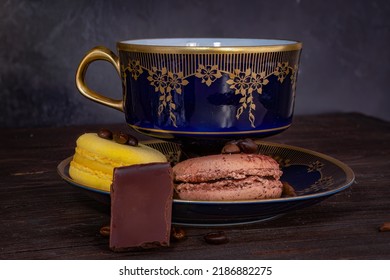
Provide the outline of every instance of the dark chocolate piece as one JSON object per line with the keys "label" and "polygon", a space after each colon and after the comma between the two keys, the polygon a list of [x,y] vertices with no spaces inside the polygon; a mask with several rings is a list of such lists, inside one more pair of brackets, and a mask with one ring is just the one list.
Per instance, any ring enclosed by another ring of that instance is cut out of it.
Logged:
{"label": "dark chocolate piece", "polygon": [[151,248],[170,245],[170,238],[172,207],[173,186],[172,171],[170,163],[151,163],[115,168],[111,190],[111,209],[110,242],[110,249],[114,251],[124,251],[136,248]]}

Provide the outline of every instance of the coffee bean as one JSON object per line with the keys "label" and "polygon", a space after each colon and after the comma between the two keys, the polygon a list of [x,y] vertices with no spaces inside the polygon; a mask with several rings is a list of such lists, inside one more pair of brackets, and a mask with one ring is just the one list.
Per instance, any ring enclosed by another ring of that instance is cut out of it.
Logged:
{"label": "coffee bean", "polygon": [[227,144],[239,144],[237,143],[241,140],[232,140],[226,143]]}
{"label": "coffee bean", "polygon": [[284,181],[282,181],[283,188],[282,191],[282,197],[293,197],[297,196],[297,195],[294,188],[288,183]]}
{"label": "coffee bean", "polygon": [[171,235],[170,237],[171,241],[181,241],[186,239],[187,238],[185,230],[181,228],[173,227],[171,229]]}
{"label": "coffee bean", "polygon": [[223,231],[219,231],[217,232],[213,232],[207,233],[204,237],[204,239],[207,243],[217,245],[228,243],[229,241],[228,237],[227,237]]}
{"label": "coffee bean", "polygon": [[110,235],[110,226],[103,226],[100,230],[100,234],[105,237],[111,236]]}
{"label": "coffee bean", "polygon": [[98,134],[99,137],[104,139],[111,140],[113,139],[113,134],[110,130],[103,128],[104,129],[100,129],[97,134]]}
{"label": "coffee bean", "polygon": [[223,154],[236,154],[241,152],[241,151],[238,145],[231,143],[227,143],[229,144],[226,144],[223,148],[221,152]]}
{"label": "coffee bean", "polygon": [[135,137],[131,135],[127,135],[129,136],[129,138],[127,142],[128,145],[133,146],[138,146],[138,139]]}
{"label": "coffee bean", "polygon": [[240,148],[241,152],[249,154],[257,153],[258,147],[258,146],[252,139],[246,138],[248,139],[240,140],[237,144],[239,148]]}
{"label": "coffee bean", "polygon": [[113,138],[117,143],[122,144],[126,144],[128,142],[129,138],[130,137],[126,134],[122,132],[118,132],[113,135]]}
{"label": "coffee bean", "polygon": [[390,222],[386,222],[384,223],[379,227],[379,231],[382,232],[390,232]]}

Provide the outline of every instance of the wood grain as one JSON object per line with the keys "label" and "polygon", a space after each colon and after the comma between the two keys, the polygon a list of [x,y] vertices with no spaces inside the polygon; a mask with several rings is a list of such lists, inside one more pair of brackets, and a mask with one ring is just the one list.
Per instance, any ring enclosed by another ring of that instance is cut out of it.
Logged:
{"label": "wood grain", "polygon": [[[210,228],[185,228],[188,238],[180,242],[174,242],[170,248],[135,252],[119,253],[111,252],[108,247],[108,238],[100,235],[99,231],[102,226],[109,224],[108,209],[62,181],[56,170],[58,162],[73,154],[75,141],[82,132],[99,130],[99,125],[52,128],[18,129],[3,129],[0,141],[0,259],[390,259],[390,232],[379,232],[379,227],[390,220],[390,123],[353,113],[309,116],[296,116],[291,128],[282,134],[265,139],[267,141],[289,144],[314,150],[336,158],[349,165],[355,173],[356,179],[352,187],[316,205],[290,213],[278,219],[268,222],[245,226],[218,228],[225,232],[231,242],[221,245],[209,245],[203,239],[204,234],[217,230]],[[115,124],[104,127],[129,131],[125,124]]]}

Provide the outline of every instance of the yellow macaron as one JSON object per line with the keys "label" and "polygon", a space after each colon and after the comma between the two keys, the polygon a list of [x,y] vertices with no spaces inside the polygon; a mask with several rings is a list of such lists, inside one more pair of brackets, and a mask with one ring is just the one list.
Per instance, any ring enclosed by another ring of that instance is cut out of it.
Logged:
{"label": "yellow macaron", "polygon": [[72,179],[77,182],[84,185],[106,191],[110,191],[113,175],[113,171],[115,167],[128,166],[136,164],[141,164],[155,162],[167,162],[165,155],[158,151],[141,143],[136,146],[133,146],[117,143],[113,140],[100,138],[96,133],[86,133],[77,138],[75,153],[70,164],[69,173]]}

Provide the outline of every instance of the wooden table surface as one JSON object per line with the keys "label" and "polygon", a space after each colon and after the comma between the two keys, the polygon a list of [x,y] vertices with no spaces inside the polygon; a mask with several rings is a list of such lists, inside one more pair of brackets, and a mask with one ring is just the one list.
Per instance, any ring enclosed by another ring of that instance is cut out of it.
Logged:
{"label": "wooden table surface", "polygon": [[[295,211],[271,221],[249,225],[221,228],[230,239],[229,244],[213,245],[204,242],[203,237],[208,232],[217,231],[213,228],[185,228],[188,238],[182,242],[172,243],[170,247],[136,252],[116,253],[109,251],[108,238],[100,236],[99,229],[110,222],[107,208],[64,182],[57,173],[56,169],[59,162],[73,154],[76,138],[85,131],[97,131],[99,125],[53,128],[15,129],[1,129],[0,145],[0,259],[390,259],[390,232],[381,232],[377,229],[385,222],[390,222],[390,123],[362,115],[353,113],[309,116],[296,116],[290,129],[265,140],[307,148],[329,155],[349,165],[357,177],[351,187],[315,205]],[[103,126],[113,129],[130,130],[123,124]]]}

